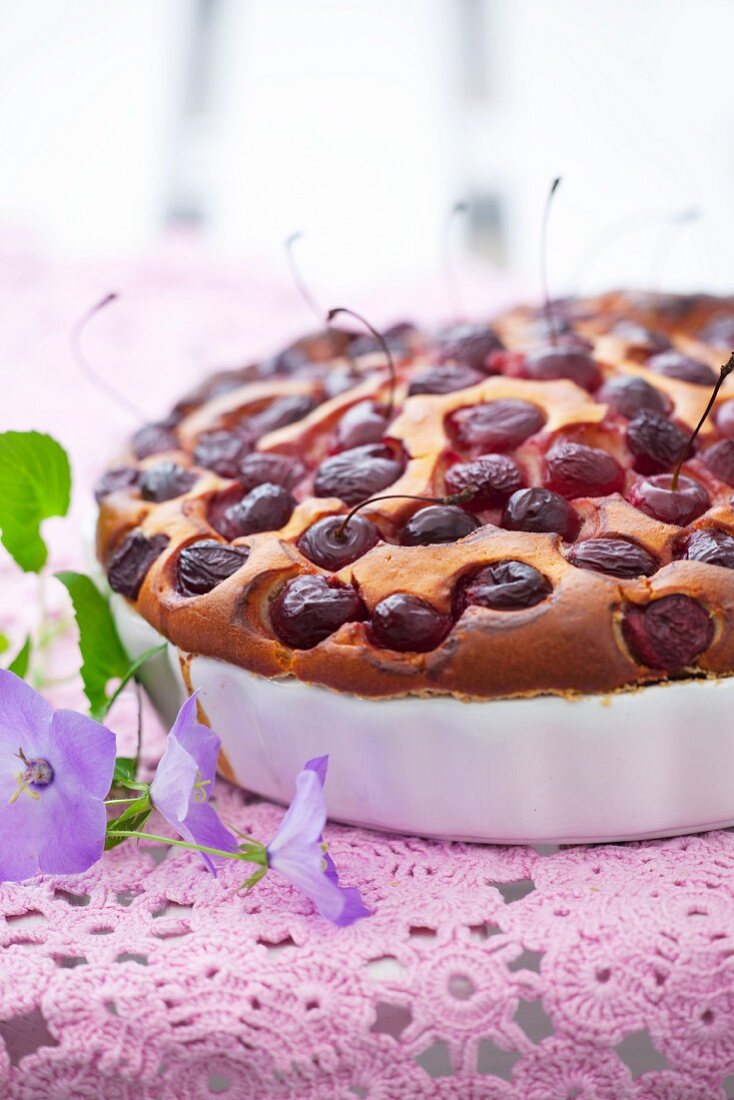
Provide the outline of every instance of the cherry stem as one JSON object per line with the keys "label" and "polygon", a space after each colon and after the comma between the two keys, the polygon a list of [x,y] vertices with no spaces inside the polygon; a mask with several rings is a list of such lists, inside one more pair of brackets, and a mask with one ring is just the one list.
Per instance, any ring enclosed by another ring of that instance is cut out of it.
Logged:
{"label": "cherry stem", "polygon": [[457,201],[452,207],[445,220],[443,236],[443,261],[444,273],[447,295],[452,313],[457,320],[463,314],[461,298],[454,261],[452,249],[452,230],[459,215],[466,214],[469,210],[469,203],[465,201]]}
{"label": "cherry stem", "polygon": [[303,231],[295,231],[286,238],[284,245],[290,274],[300,296],[311,312],[321,321],[323,315],[323,311],[308,287],[302,276],[295,257],[294,248],[295,243],[304,237]]}
{"label": "cherry stem", "polygon": [[682,466],[690,453],[694,442],[710,413],[723,383],[728,376],[734,371],[734,353],[733,351],[727,363],[720,368],[720,374],[704,411],[698,423],[681,452],[672,477],[671,490],[677,491]]}
{"label": "cherry stem", "polygon": [[147,417],[140,409],[113,385],[97,373],[88,360],[82,348],[82,338],[88,324],[102,309],[118,299],[119,295],[114,292],[108,294],[84,313],[74,326],[70,334],[70,343],[73,355],[82,371],[90,382],[94,385],[116,404],[122,407],[139,421],[145,424]]}
{"label": "cherry stem", "polygon": [[331,323],[338,314],[344,313],[352,317],[364,326],[378,342],[386,358],[390,377],[390,389],[385,411],[385,418],[388,422],[393,414],[397,381],[397,374],[394,360],[389,347],[384,337],[366,318],[352,310],[344,307],[337,307],[329,310],[326,322]]}
{"label": "cherry stem", "polygon": [[380,501],[397,499],[410,500],[442,505],[459,505],[467,502],[476,494],[477,489],[473,487],[468,487],[458,493],[441,497],[434,497],[422,495],[402,494],[389,494],[377,496],[364,501],[352,508],[334,533],[334,537],[339,541],[343,541],[346,536],[346,529],[350,521],[362,508]]}
{"label": "cherry stem", "polygon": [[554,196],[561,182],[561,176],[554,178],[548,193],[544,209],[541,230],[541,249],[540,258],[541,280],[543,299],[543,307],[552,346],[556,348],[558,340],[555,317],[550,299],[547,271],[547,240],[549,219]]}

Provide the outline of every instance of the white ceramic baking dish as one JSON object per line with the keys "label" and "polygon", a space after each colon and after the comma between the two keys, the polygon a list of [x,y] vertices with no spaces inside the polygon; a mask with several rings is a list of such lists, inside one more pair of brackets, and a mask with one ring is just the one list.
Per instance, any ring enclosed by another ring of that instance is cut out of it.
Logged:
{"label": "white ceramic baking dish", "polygon": [[[330,816],[335,820],[418,835],[503,843],[592,842],[666,836],[734,825],[734,677],[715,681],[688,681],[572,701],[557,697],[465,703],[442,697],[374,701],[341,694],[293,680],[268,680],[218,660],[196,656],[187,661],[187,676],[223,746],[227,771],[242,787],[282,803],[294,794],[294,777],[308,758],[328,752],[330,761],[326,792]],[[169,722],[187,693],[177,649],[169,644],[167,651],[148,665],[145,684],[162,716]],[[114,596],[112,607],[122,639],[132,657],[163,639],[121,598]]]}

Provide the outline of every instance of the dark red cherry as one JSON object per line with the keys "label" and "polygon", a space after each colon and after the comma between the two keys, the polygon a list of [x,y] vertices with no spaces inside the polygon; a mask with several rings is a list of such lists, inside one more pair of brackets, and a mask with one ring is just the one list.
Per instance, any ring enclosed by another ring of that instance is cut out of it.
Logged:
{"label": "dark red cherry", "polygon": [[309,649],[321,642],[347,622],[362,620],[367,613],[356,591],[322,575],[300,575],[286,583],[271,603],[270,613],[273,629],[280,640],[290,647],[298,649]]}
{"label": "dark red cherry", "polygon": [[173,462],[162,462],[143,471],[139,481],[141,494],[144,500],[158,503],[179,497],[189,491],[197,479],[196,473]]}
{"label": "dark red cherry", "polygon": [[650,356],[666,351],[671,347],[670,340],[661,332],[647,328],[639,323],[628,320],[620,320],[610,329],[610,333],[627,343],[626,353],[627,357],[643,361]]}
{"label": "dark red cherry", "polygon": [[718,377],[717,373],[706,363],[684,355],[676,350],[672,349],[656,355],[649,359],[647,366],[657,373],[671,378],[699,385],[710,386],[716,383]]}
{"label": "dark red cherry", "polygon": [[[441,362],[455,362],[480,373],[487,374],[487,361],[492,352],[503,350],[504,346],[500,338],[494,330],[487,326],[470,324],[462,324],[451,327],[440,335],[438,345],[438,354]],[[426,392],[442,392],[440,391],[422,391]]]}
{"label": "dark red cherry", "polygon": [[388,423],[384,408],[373,401],[367,400],[358,403],[350,407],[342,417],[337,427],[337,444],[339,449],[345,450],[364,445],[379,442],[385,436]]}
{"label": "dark red cherry", "polygon": [[326,459],[319,467],[314,480],[314,494],[319,497],[338,497],[348,504],[353,505],[378,494],[396,481],[403,472],[404,464],[389,447],[373,444],[347,450]]}
{"label": "dark red cherry", "polygon": [[108,470],[99,478],[95,486],[95,497],[98,503],[111,494],[125,489],[137,487],[139,481],[140,473],[135,467],[120,467]]}
{"label": "dark red cherry", "polygon": [[448,616],[440,613],[428,602],[414,595],[403,593],[395,593],[380,601],[373,610],[369,628],[369,636],[376,646],[403,652],[426,652],[439,646],[451,629],[452,621]]}
{"label": "dark red cherry", "polygon": [[661,391],[642,378],[633,376],[618,376],[605,382],[596,395],[597,400],[608,405],[620,415],[630,420],[643,410],[648,410],[661,414],[666,413],[670,407],[669,401]]}
{"label": "dark red cherry", "polygon": [[183,596],[191,597],[208,593],[216,586],[234,574],[247,560],[250,552],[247,546],[232,546],[213,540],[203,540],[186,546],[179,555],[176,578],[177,591]]}
{"label": "dark red cherry", "polygon": [[700,339],[704,342],[722,348],[731,349],[734,345],[734,314],[723,313],[714,316],[700,332]]}
{"label": "dark red cherry", "polygon": [[139,531],[133,531],[123,541],[110,558],[107,569],[108,582],[112,590],[130,599],[135,599],[150,568],[169,543],[167,536],[160,534],[148,538]]}
{"label": "dark red cherry", "polygon": [[551,490],[543,488],[528,488],[519,490],[512,495],[506,504],[502,519],[502,526],[510,530],[534,532],[555,532],[567,539],[575,537],[579,524],[577,514],[564,498]]}
{"label": "dark red cherry", "polygon": [[480,526],[479,521],[472,515],[455,505],[431,505],[416,512],[402,529],[400,540],[402,545],[411,546],[454,542],[464,537]]}
{"label": "dark red cherry", "polygon": [[680,476],[677,489],[671,489],[672,474],[661,474],[636,482],[629,490],[627,498],[633,505],[653,518],[665,523],[681,526],[686,526],[709,508],[710,500],[702,485],[689,477]]}
{"label": "dark red cherry", "polygon": [[634,469],[643,474],[653,474],[665,471],[674,467],[688,441],[689,435],[665,417],[650,410],[642,410],[629,423],[626,434],[628,446],[635,456]]}
{"label": "dark red cherry", "polygon": [[471,488],[475,492],[465,507],[473,510],[480,510],[503,504],[514,492],[523,487],[524,482],[522,473],[516,462],[508,456],[499,454],[488,454],[465,463],[458,463],[448,469],[444,480],[447,493],[453,495]]}
{"label": "dark red cherry", "polygon": [[525,358],[524,373],[530,379],[541,381],[569,379],[584,389],[592,392],[600,386],[602,381],[602,374],[598,364],[587,352],[573,347],[567,348],[543,348],[528,352]]}
{"label": "dark red cherry", "polygon": [[703,459],[707,467],[716,477],[730,486],[734,486],[734,439],[725,439],[715,444],[703,454]]}
{"label": "dark red cherry", "polygon": [[428,366],[417,371],[411,380],[408,391],[409,396],[420,394],[445,394],[474,386],[485,379],[486,375],[470,367],[459,363],[448,363],[440,366]]}
{"label": "dark red cherry", "polygon": [[703,528],[694,531],[687,537],[682,545],[682,556],[689,560],[694,560],[727,568],[734,569],[734,537],[720,529],[714,528]]}
{"label": "dark red cherry", "polygon": [[287,489],[293,489],[305,476],[305,469],[300,460],[274,452],[254,452],[245,456],[239,463],[238,479],[247,492],[265,483],[279,485]]}
{"label": "dark red cherry", "polygon": [[715,418],[717,428],[721,435],[729,439],[734,439],[734,400],[730,399],[722,403],[718,408]]}
{"label": "dark red cherry", "polygon": [[568,554],[568,559],[575,567],[596,571],[620,578],[629,578],[652,575],[658,568],[657,562],[648,552],[634,542],[619,538],[595,538],[581,541],[572,546]]}
{"label": "dark red cherry", "polygon": [[139,460],[156,454],[179,449],[179,444],[175,433],[170,425],[164,421],[145,425],[136,432],[132,438],[133,451]]}
{"label": "dark red cherry", "polygon": [[543,414],[536,406],[522,400],[508,399],[499,399],[494,401],[458,409],[447,419],[447,428],[451,437],[460,447],[477,452],[503,451],[515,448],[541,429],[546,420]]}
{"label": "dark red cherry", "polygon": [[279,531],[289,520],[296,503],[290,492],[282,486],[265,483],[254,488],[239,501],[228,506],[221,514],[220,521],[213,523],[217,530],[226,538],[231,540],[247,535],[268,531]]}
{"label": "dark red cherry", "polygon": [[567,498],[604,496],[622,490],[624,486],[624,471],[617,461],[604,450],[573,442],[561,441],[555,443],[546,456],[546,485],[554,491]]}
{"label": "dark red cherry", "polygon": [[519,610],[535,606],[546,598],[553,591],[550,581],[534,567],[521,561],[507,560],[488,565],[464,580],[459,589],[458,602],[460,608],[473,605],[499,610]]}
{"label": "dark red cherry", "polygon": [[361,557],[371,549],[379,540],[379,532],[375,524],[362,515],[353,515],[345,526],[343,515],[325,517],[315,522],[300,537],[297,545],[301,552],[312,562],[322,568],[337,571]]}
{"label": "dark red cherry", "polygon": [[316,407],[317,403],[313,398],[307,395],[294,395],[276,399],[265,409],[260,412],[249,417],[245,422],[246,430],[256,438],[291,424],[304,418]]}
{"label": "dark red cherry", "polygon": [[233,431],[219,430],[204,434],[199,438],[193,454],[194,462],[198,465],[211,470],[223,477],[232,478],[237,476],[241,460],[248,454],[251,448],[250,443],[244,435]]}
{"label": "dark red cherry", "polygon": [[710,646],[714,632],[713,623],[708,613],[696,599],[676,593],[651,602],[643,606],[634,606],[627,609],[622,623],[625,640],[636,659],[649,667],[674,671],[692,665],[696,658]]}

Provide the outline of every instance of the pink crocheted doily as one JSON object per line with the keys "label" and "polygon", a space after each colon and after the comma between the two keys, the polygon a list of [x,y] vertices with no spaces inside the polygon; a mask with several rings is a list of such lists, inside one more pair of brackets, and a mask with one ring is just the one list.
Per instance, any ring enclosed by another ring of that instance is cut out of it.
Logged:
{"label": "pink crocheted doily", "polygon": [[[196,855],[141,843],[121,846],[83,876],[0,886],[0,1096],[21,1100],[184,1100],[265,1098],[403,1100],[420,1097],[502,1100],[720,1100],[732,1091],[734,1068],[734,836],[727,832],[642,844],[543,850],[446,844],[330,826],[327,838],[344,882],[358,886],[376,915],[346,930],[332,928],[287,884],[270,875],[247,897],[238,892],[242,869],[228,864],[215,881]],[[3,380],[3,427],[52,429],[75,457],[77,485],[101,465],[127,424],[78,378],[66,348],[66,332],[85,306],[121,281],[129,293],[90,334],[90,352],[133,392],[146,393],[154,415],[205,366],[220,365],[297,327],[298,307],[282,326],[273,322],[291,293],[221,269],[206,269],[196,253],[180,245],[144,265],[98,272],[61,269],[5,242],[0,270],[0,370]],[[268,840],[283,809],[249,798],[221,781],[215,794],[221,816],[246,833]],[[0,629],[19,637],[32,610],[34,578],[23,578],[3,559],[0,575]],[[57,567],[79,563],[81,541],[73,523],[51,525]],[[151,713],[146,715],[145,753],[150,763],[159,751],[163,732]],[[111,715],[110,725],[129,737],[134,715],[130,698]],[[77,680],[56,689],[55,701],[82,706]],[[72,656],[61,648],[48,672],[63,680]],[[84,489],[78,493],[76,517],[84,515]],[[64,604],[49,581],[49,601]]]}

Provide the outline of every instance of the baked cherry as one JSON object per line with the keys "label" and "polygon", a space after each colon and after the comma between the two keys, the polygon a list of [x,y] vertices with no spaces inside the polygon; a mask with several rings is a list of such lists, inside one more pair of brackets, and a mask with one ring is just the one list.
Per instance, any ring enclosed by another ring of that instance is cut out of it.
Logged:
{"label": "baked cherry", "polygon": [[445,394],[474,386],[485,379],[485,375],[477,370],[460,363],[447,363],[440,366],[430,366],[420,369],[414,374],[409,386],[408,392],[409,396],[421,394]]}
{"label": "baked cherry", "polygon": [[531,403],[514,399],[500,399],[490,402],[461,408],[450,415],[447,421],[448,432],[459,447],[476,452],[505,451],[517,447],[543,427],[545,418],[541,410]]}
{"label": "baked cherry", "polygon": [[452,622],[449,616],[441,614],[431,604],[419,597],[405,593],[395,593],[380,601],[373,610],[369,626],[369,636],[376,646],[403,652],[426,652],[439,646],[450,631]]}
{"label": "baked cherry", "polygon": [[248,417],[244,424],[247,432],[258,438],[271,432],[289,425],[304,418],[316,407],[317,403],[313,398],[307,395],[293,395],[276,399],[266,408],[260,412]]}
{"label": "baked cherry", "polygon": [[734,439],[734,399],[730,399],[722,403],[718,408],[715,419],[716,425],[720,434],[726,438],[730,439]]}
{"label": "baked cherry", "polygon": [[624,486],[624,471],[617,461],[604,450],[569,441],[559,441],[547,452],[545,482],[549,488],[567,498],[604,496],[622,490]]}
{"label": "baked cherry", "polygon": [[687,356],[676,350],[672,349],[653,356],[646,365],[657,373],[671,378],[699,385],[711,386],[717,381],[717,373],[706,363]]}
{"label": "baked cherry", "polygon": [[679,427],[665,417],[648,409],[639,412],[630,422],[627,428],[626,435],[628,446],[635,456],[634,467],[641,474],[655,474],[673,468],[688,442],[688,435]]}
{"label": "baked cherry", "polygon": [[363,620],[366,612],[356,590],[320,575],[305,574],[296,577],[286,583],[273,600],[270,607],[270,615],[273,628],[279,639],[292,648],[309,649],[321,642],[347,622]]}
{"label": "baked cherry", "polygon": [[269,483],[265,483],[255,487],[240,500],[225,508],[215,526],[224,537],[231,540],[247,535],[268,531],[280,530],[289,520],[295,506],[295,501],[290,492],[282,486]]}
{"label": "baked cherry", "polygon": [[439,361],[456,363],[483,374],[487,373],[487,361],[492,352],[503,350],[504,346],[498,334],[489,326],[470,324],[459,324],[441,333],[438,344]]}
{"label": "baked cherry", "polygon": [[630,540],[619,538],[604,537],[584,540],[573,545],[568,554],[568,559],[575,567],[596,571],[620,578],[629,578],[652,575],[658,568],[657,562],[645,549]]}
{"label": "baked cherry", "polygon": [[386,434],[388,423],[385,409],[375,401],[367,400],[351,406],[342,417],[337,427],[337,445],[339,449],[346,450],[367,444],[379,442]]}
{"label": "baked cherry", "polygon": [[300,551],[312,562],[322,568],[337,571],[361,557],[377,544],[380,536],[378,529],[369,519],[360,515],[352,515],[345,524],[345,516],[338,515],[325,517],[312,524],[300,537],[297,544]]}
{"label": "baked cherry", "polygon": [[211,470],[223,477],[232,478],[237,476],[241,460],[249,453],[251,446],[246,436],[239,432],[223,430],[219,430],[203,434],[199,439],[192,456],[196,464]]}
{"label": "baked cherry", "polygon": [[376,495],[383,489],[394,483],[403,472],[404,462],[387,446],[372,444],[350,449],[327,458],[318,468],[314,481],[314,494],[319,497],[338,497],[348,504],[352,505]]}
{"label": "baked cherry", "polygon": [[550,581],[534,567],[524,562],[513,560],[497,562],[483,568],[463,581],[458,592],[458,604],[462,611],[469,604],[498,610],[519,610],[535,606],[549,596],[553,589]]}
{"label": "baked cherry", "polygon": [[162,462],[143,471],[139,481],[141,494],[144,500],[158,503],[179,497],[189,491],[197,479],[196,473],[173,462]]}
{"label": "baked cherry", "polygon": [[713,317],[700,332],[700,339],[704,342],[722,348],[731,349],[734,345],[734,314],[728,313],[721,313]]}
{"label": "baked cherry", "polygon": [[508,456],[500,454],[487,454],[465,463],[457,463],[447,470],[444,478],[446,490],[450,494],[456,494],[471,489],[475,490],[467,506],[474,510],[480,510],[503,504],[510,496],[524,485],[523,475],[517,463]]}
{"label": "baked cherry", "polygon": [[479,522],[474,516],[455,505],[431,505],[416,512],[401,530],[400,539],[402,545],[411,546],[454,542],[464,537],[480,526]]}
{"label": "baked cherry", "polygon": [[135,599],[150,568],[169,543],[168,537],[162,534],[155,535],[149,538],[136,530],[127,536],[112,554],[107,567],[108,582],[112,590],[130,599]]}
{"label": "baked cherry", "polygon": [[203,540],[189,545],[182,550],[178,559],[176,578],[177,591],[184,596],[191,597],[208,593],[216,586],[231,576],[246,562],[250,552],[248,547],[240,546],[232,546],[213,540]]}
{"label": "baked cherry", "polygon": [[707,467],[716,477],[730,486],[734,486],[734,439],[725,439],[715,444],[703,454],[703,459]]}
{"label": "baked cherry", "polygon": [[697,600],[683,594],[673,594],[653,601],[643,606],[629,607],[624,615],[622,627],[626,642],[635,658],[646,666],[672,671],[688,667],[709,647],[713,639],[714,630],[711,618],[705,609]]}
{"label": "baked cherry", "polygon": [[136,431],[132,438],[133,451],[138,459],[143,459],[152,455],[180,449],[179,444],[175,433],[170,424],[164,421],[147,424]]}
{"label": "baked cherry", "polygon": [[533,532],[555,532],[567,539],[574,538],[578,530],[579,523],[577,514],[564,497],[548,489],[542,488],[526,488],[516,492],[508,499],[502,518],[502,526],[510,530]]}
{"label": "baked cherry", "polygon": [[642,361],[653,355],[666,351],[671,347],[670,341],[664,333],[650,329],[636,322],[629,320],[620,320],[615,323],[610,330],[611,334],[627,343],[626,353],[627,357]]}
{"label": "baked cherry", "polygon": [[238,479],[247,492],[264,483],[282,486],[287,489],[293,489],[302,479],[307,471],[298,459],[274,452],[251,452],[240,461],[238,469]]}
{"label": "baked cherry", "polygon": [[688,535],[681,547],[683,557],[689,560],[694,560],[731,569],[734,569],[734,537],[724,531],[717,528],[701,528]]}
{"label": "baked cherry", "polygon": [[524,373],[530,379],[541,381],[569,379],[584,389],[591,392],[597,389],[602,381],[602,374],[598,364],[591,355],[573,346],[569,348],[558,347],[542,348],[530,352],[525,356]]}
{"label": "baked cherry", "polygon": [[106,471],[98,480],[95,486],[95,499],[99,503],[112,493],[137,486],[140,478],[140,473],[135,467],[118,467]]}
{"label": "baked cherry", "polygon": [[643,410],[649,410],[659,414],[665,414],[671,406],[666,396],[659,390],[644,379],[636,376],[623,376],[610,379],[603,384],[596,396],[597,400],[608,405],[618,414],[628,419],[632,419]]}
{"label": "baked cherry", "polygon": [[677,488],[672,488],[672,474],[661,474],[636,482],[629,490],[627,498],[633,505],[653,518],[665,523],[681,526],[686,526],[709,508],[710,502],[708,495],[702,485],[691,478],[683,476],[679,478]]}

